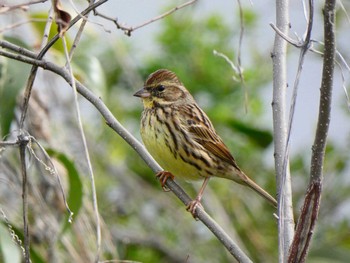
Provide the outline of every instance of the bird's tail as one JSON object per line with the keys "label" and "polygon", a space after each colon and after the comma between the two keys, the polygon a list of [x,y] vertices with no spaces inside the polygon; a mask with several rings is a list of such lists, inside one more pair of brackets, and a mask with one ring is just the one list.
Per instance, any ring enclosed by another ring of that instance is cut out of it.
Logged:
{"label": "bird's tail", "polygon": [[277,202],[275,198],[274,198],[267,192],[263,189],[257,184],[247,176],[244,177],[243,183],[252,189],[265,199],[276,208],[277,208]]}

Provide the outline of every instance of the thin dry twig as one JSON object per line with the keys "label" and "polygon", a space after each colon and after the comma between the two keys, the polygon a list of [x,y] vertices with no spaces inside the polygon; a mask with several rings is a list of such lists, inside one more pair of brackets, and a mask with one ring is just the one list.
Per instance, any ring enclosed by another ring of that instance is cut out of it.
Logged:
{"label": "thin dry twig", "polygon": [[37,54],[25,48],[17,46],[18,45],[12,44],[12,43],[5,40],[1,40],[0,43],[0,47],[11,50],[15,52],[23,55],[30,58],[36,58],[37,56]]}
{"label": "thin dry twig", "polygon": [[[345,71],[343,67],[344,66],[347,72],[350,73],[350,67],[343,55],[336,49],[336,55],[339,59],[340,60],[339,62],[336,58],[335,61],[336,65],[339,67],[341,75],[342,81],[342,87],[344,91],[345,96],[348,109],[349,111],[350,109],[350,98],[347,90],[345,76]],[[313,48],[310,48],[310,51],[319,55],[323,57],[324,53]],[[320,44],[324,46],[324,43],[320,41],[312,40],[314,42]]]}
{"label": "thin dry twig", "polygon": [[33,19],[29,19],[24,21],[17,22],[13,24],[8,25],[4,27],[0,28],[0,33],[4,33],[5,31],[9,31],[15,29],[13,28],[19,27],[23,25],[35,22],[46,22],[46,20],[45,19],[41,19],[31,18]]}
{"label": "thin dry twig", "polygon": [[[66,41],[64,35],[62,38],[64,50],[67,62],[67,66],[71,80],[71,85],[73,89],[75,107],[78,121],[79,131],[82,141],[83,145],[84,153],[88,167],[90,178],[92,194],[93,202],[93,207],[95,215],[96,225],[97,247],[95,262],[98,263],[99,261],[101,245],[101,230],[100,217],[98,207],[97,196],[93,169],[88,149],[87,142],[82,122],[81,116],[78,99],[78,94],[75,81],[72,67],[70,61],[70,56],[68,50]],[[85,21],[87,20],[82,20]]]}
{"label": "thin dry twig", "polygon": [[237,63],[238,75],[240,79],[242,85],[244,89],[244,91],[245,97],[244,95],[245,101],[245,111],[247,114],[248,110],[248,90],[245,84],[244,78],[242,65],[241,60],[242,49],[242,45],[244,33],[244,24],[243,9],[240,0],[237,0],[239,8],[240,20],[240,32],[238,49],[237,56]]}
{"label": "thin dry twig", "polygon": [[129,27],[124,25],[118,21],[118,18],[113,18],[109,16],[105,15],[101,13],[96,10],[94,10],[94,15],[101,17],[107,20],[111,21],[115,24],[117,28],[122,30],[127,36],[131,36],[131,33],[136,30],[150,24],[163,18],[185,7],[193,4],[199,0],[190,0],[192,1],[185,2],[185,3],[175,7],[172,9],[162,14],[142,23],[138,25],[132,27],[132,26]]}
{"label": "thin dry twig", "polygon": [[16,5],[11,6],[7,5],[0,5],[0,14],[3,13],[10,11],[16,10],[17,9],[21,9],[25,11],[27,10],[29,5],[35,5],[33,4],[43,3],[49,0],[34,0],[26,3],[23,3]]}
{"label": "thin dry twig", "polygon": [[291,104],[289,113],[289,117],[287,134],[287,138],[284,157],[283,165],[283,169],[284,173],[285,173],[289,157],[290,141],[295,110],[298,92],[300,78],[304,62],[305,56],[310,47],[312,42],[311,39],[311,34],[313,23],[313,12],[314,8],[313,4],[313,0],[309,0],[309,17],[307,25],[306,35],[305,39],[301,44],[300,48],[301,48],[299,57],[297,73],[294,83],[293,88],[293,92],[291,100]]}
{"label": "thin dry twig", "polygon": [[52,25],[54,12],[54,10],[51,6],[49,13],[48,18],[47,18],[44,30],[43,37],[41,42],[41,46],[40,49],[43,49],[46,44],[47,44],[50,30]]}
{"label": "thin dry twig", "polygon": [[[55,166],[50,157],[44,148],[33,136],[29,136],[29,139],[28,148],[30,152],[39,163],[44,166],[46,171],[47,171],[52,175],[56,176],[62,196],[65,207],[69,215],[68,222],[72,223],[73,219],[73,215],[74,213],[70,210],[64,190],[60,176]],[[35,152],[32,146],[33,142],[38,146],[41,152],[45,157],[45,158],[48,162],[48,164],[47,164],[42,160],[41,160]]]}
{"label": "thin dry twig", "polygon": [[28,211],[28,186],[27,177],[26,156],[26,149],[27,145],[30,141],[28,136],[22,133],[18,136],[19,148],[21,165],[22,179],[22,204],[23,212],[22,210],[23,216],[23,226],[24,232],[23,230],[24,239],[25,259],[25,263],[30,263],[30,245],[29,232]]}

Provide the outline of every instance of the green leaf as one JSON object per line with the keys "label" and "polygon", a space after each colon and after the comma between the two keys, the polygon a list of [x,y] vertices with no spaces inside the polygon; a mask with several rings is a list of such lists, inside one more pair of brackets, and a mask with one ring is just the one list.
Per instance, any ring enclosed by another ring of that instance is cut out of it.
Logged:
{"label": "green leaf", "polygon": [[20,250],[11,239],[10,234],[8,230],[5,226],[0,224],[0,251],[1,251],[0,255],[2,255],[2,259],[0,256],[0,261],[4,263],[20,263],[21,261],[21,252]]}
{"label": "green leaf", "polygon": [[[44,263],[46,262],[31,245],[30,247],[30,256],[31,262],[36,263]],[[14,233],[22,242],[23,244],[24,237],[22,231],[16,227],[10,222],[11,226],[11,229]],[[6,234],[6,230],[3,233],[1,229],[0,230],[0,241],[1,249],[4,256],[4,252],[3,239],[5,235],[6,236],[10,237],[10,233],[8,231]],[[8,230],[8,226],[6,222],[2,221],[0,221],[1,222],[3,227],[1,228],[5,229],[7,228]],[[4,262],[4,263],[11,262],[18,262],[16,261],[5,261],[6,260],[4,257]],[[14,248],[11,252],[16,253]],[[12,260],[13,258],[14,260],[14,255],[10,255],[13,256]],[[21,261],[22,260],[18,261],[21,262]],[[1,262],[3,262],[3,261],[0,261]]]}
{"label": "green leaf", "polygon": [[[83,185],[81,181],[79,173],[75,166],[74,162],[68,158],[65,154],[57,151],[53,149],[47,149],[47,153],[52,157],[56,158],[65,168],[67,172],[69,181],[68,188],[69,186],[67,202],[72,212],[73,212],[76,217],[82,205],[83,195]],[[61,233],[64,233],[70,224],[68,220],[70,215],[67,214],[63,228]]]}
{"label": "green leaf", "polygon": [[236,120],[231,119],[228,123],[238,131],[249,137],[250,140],[262,148],[264,148],[268,147],[271,143],[273,139],[272,135],[269,131],[256,128],[252,126]]}
{"label": "green leaf", "polygon": [[30,66],[18,61],[7,59],[3,57],[0,57],[0,133],[1,137],[9,133],[11,124],[14,118],[14,110],[16,106],[16,100],[18,95],[20,91],[24,86],[30,69]]}
{"label": "green leaf", "polygon": [[[30,16],[33,20],[41,20],[44,22],[40,22],[30,23],[33,27],[34,31],[39,39],[43,36],[46,24],[47,23],[43,23],[47,20],[48,16],[48,12],[37,12],[35,13],[31,13]],[[60,40],[59,40],[52,46],[50,50],[52,51],[56,51],[57,52],[64,57],[64,49],[62,44]],[[49,37],[48,38],[49,40],[53,38],[58,32],[57,30],[57,26],[54,21],[53,24],[49,33]],[[72,42],[70,38],[69,39],[68,34],[65,34],[65,36],[67,43],[68,48],[70,49]]]}

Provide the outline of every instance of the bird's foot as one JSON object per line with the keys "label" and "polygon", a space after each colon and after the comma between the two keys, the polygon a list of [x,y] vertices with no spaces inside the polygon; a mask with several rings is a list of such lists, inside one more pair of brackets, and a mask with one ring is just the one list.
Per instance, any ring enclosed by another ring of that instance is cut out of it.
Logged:
{"label": "bird's foot", "polygon": [[165,184],[168,179],[169,178],[174,179],[174,175],[171,173],[167,171],[161,171],[156,174],[156,176],[159,180],[161,184],[163,191],[167,192],[171,190],[165,185]]}
{"label": "bird's foot", "polygon": [[201,205],[200,198],[197,197],[197,198],[191,201],[187,204],[186,210],[191,213],[194,219],[198,220],[198,217],[196,215],[196,211],[197,207],[199,207],[203,209],[203,206]]}

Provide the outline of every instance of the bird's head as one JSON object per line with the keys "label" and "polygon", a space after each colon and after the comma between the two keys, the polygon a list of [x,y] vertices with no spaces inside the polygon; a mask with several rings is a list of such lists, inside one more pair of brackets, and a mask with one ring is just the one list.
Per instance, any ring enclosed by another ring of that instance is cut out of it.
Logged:
{"label": "bird's head", "polygon": [[145,82],[143,88],[135,93],[134,96],[139,97],[143,100],[144,108],[150,108],[162,106],[177,105],[181,105],[193,102],[193,98],[178,78],[175,73],[165,69],[160,69],[149,75],[149,76]]}

